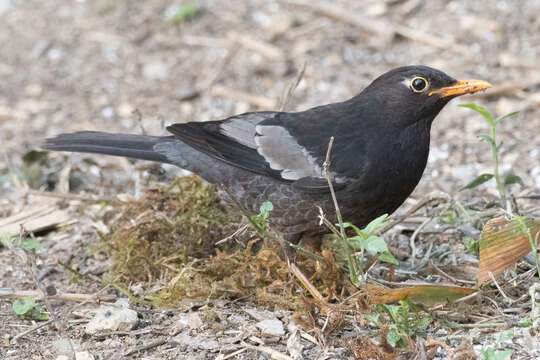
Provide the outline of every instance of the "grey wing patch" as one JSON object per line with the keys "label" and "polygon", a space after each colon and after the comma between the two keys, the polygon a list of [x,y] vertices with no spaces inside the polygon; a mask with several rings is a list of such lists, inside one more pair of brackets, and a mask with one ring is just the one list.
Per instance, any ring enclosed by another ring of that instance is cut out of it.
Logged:
{"label": "grey wing patch", "polygon": [[231,117],[225,121],[220,126],[220,133],[228,137],[233,139],[237,142],[252,149],[256,149],[257,145],[255,141],[256,127],[261,121],[269,119],[275,116],[275,112],[260,112],[256,113],[249,113]]}
{"label": "grey wing patch", "polygon": [[296,180],[307,177],[322,178],[322,170],[313,156],[293,138],[286,129],[280,126],[270,125],[257,125],[255,128],[257,134],[254,139],[258,153],[269,163],[271,169],[281,171],[281,178],[288,180]]}

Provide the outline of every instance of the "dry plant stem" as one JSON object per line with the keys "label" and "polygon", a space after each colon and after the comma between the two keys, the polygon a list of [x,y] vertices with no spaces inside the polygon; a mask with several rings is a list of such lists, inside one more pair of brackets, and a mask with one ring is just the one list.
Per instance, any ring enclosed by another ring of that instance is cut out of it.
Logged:
{"label": "dry plant stem", "polygon": [[25,195],[32,195],[37,196],[59,198],[69,200],[74,200],[94,202],[107,202],[115,200],[113,197],[98,197],[91,195],[86,195],[65,193],[61,193],[41,191],[29,189],[25,191]]}
{"label": "dry plant stem", "polygon": [[52,319],[41,323],[39,323],[29,329],[18,334],[13,337],[10,342],[14,343],[15,341],[24,336],[43,327],[53,323],[53,321]]}
{"label": "dry plant stem", "polygon": [[438,273],[445,278],[450,281],[454,283],[458,283],[458,280],[446,273],[438,267],[436,266],[432,260],[429,260],[429,263],[436,271]]}
{"label": "dry plant stem", "polygon": [[492,272],[488,272],[488,274],[491,279],[503,297],[507,302],[509,304],[511,304],[515,302],[516,301],[512,299],[507,296],[502,289],[496,280]]}
{"label": "dry plant stem", "polygon": [[293,262],[289,266],[290,271],[292,272],[303,285],[311,294],[313,297],[322,303],[326,303],[323,297],[317,289],[311,284],[307,278]]}
{"label": "dry plant stem", "polygon": [[458,328],[493,328],[504,327],[508,327],[507,323],[500,322],[498,323],[488,323],[468,324],[455,324],[454,326]]}
{"label": "dry plant stem", "polygon": [[169,340],[165,338],[163,339],[157,340],[153,342],[135,348],[123,354],[125,356],[127,356],[156,347],[164,344]]}
{"label": "dry plant stem", "polygon": [[323,173],[328,183],[334,205],[336,211],[336,215],[338,222],[340,226],[340,236],[342,240],[344,249],[350,269],[350,276],[351,280],[355,286],[358,282],[358,270],[356,266],[356,262],[354,260],[348,243],[342,218],[337,200],[331,179],[329,173],[330,161],[330,157],[334,139],[333,135],[329,141],[328,148],[324,164],[323,165]]}
{"label": "dry plant stem", "polygon": [[218,246],[219,245],[226,242],[231,239],[232,239],[236,236],[241,234],[247,229],[248,225],[249,224],[246,224],[242,225],[234,232],[230,235],[216,242],[214,245]]}
{"label": "dry plant stem", "polygon": [[416,238],[421,230],[423,229],[423,227],[427,225],[433,218],[428,218],[414,231],[410,239],[411,255],[411,265],[414,266],[415,264],[416,249],[415,242]]}
{"label": "dry plant stem", "polygon": [[[47,297],[51,300],[67,301],[82,302],[92,302],[96,303],[107,302],[112,302],[116,301],[117,297],[110,295],[103,295],[74,293],[63,293]],[[18,290],[7,288],[0,288],[0,298],[4,297],[9,298],[21,298],[30,296],[36,298],[38,301],[43,299],[41,291],[31,290]]]}
{"label": "dry plant stem", "polygon": [[305,73],[307,62],[304,62],[302,66],[302,67],[298,73],[294,83],[290,84],[290,85],[287,90],[287,92],[285,96],[282,100],[280,105],[279,108],[280,111],[284,111],[289,104],[294,92],[298,86],[303,77]]}
{"label": "dry plant stem", "polygon": [[454,303],[466,302],[467,301],[480,295],[480,292],[478,291],[474,293],[463,297],[454,301]]}
{"label": "dry plant stem", "polygon": [[228,356],[223,357],[222,360],[226,360],[234,357],[246,351],[247,349],[248,348],[243,348],[241,349],[236,351],[227,355]]}

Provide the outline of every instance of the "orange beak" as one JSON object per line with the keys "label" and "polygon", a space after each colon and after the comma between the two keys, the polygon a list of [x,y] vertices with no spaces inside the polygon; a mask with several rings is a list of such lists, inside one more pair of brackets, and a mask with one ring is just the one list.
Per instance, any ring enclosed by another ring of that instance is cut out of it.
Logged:
{"label": "orange beak", "polygon": [[452,96],[452,97],[466,94],[470,94],[493,87],[489,82],[483,80],[469,79],[465,79],[463,80],[458,80],[456,84],[449,86],[444,87],[431,91],[428,95],[440,94],[441,98]]}

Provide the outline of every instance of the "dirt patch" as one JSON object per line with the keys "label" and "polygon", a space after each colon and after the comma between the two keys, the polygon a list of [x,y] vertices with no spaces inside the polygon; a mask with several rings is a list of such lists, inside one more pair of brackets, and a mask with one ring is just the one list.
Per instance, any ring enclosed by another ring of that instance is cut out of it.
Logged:
{"label": "dirt patch", "polygon": [[[289,301],[310,295],[286,271],[275,244],[258,242],[239,238],[217,248],[212,244],[237,230],[220,206],[204,213],[214,194],[194,179],[188,186],[190,197],[185,204],[166,192],[180,171],[171,167],[100,156],[49,154],[29,154],[44,137],[82,129],[162,135],[168,123],[220,119],[240,112],[275,107],[306,61],[306,72],[287,109],[298,110],[351,97],[378,75],[395,66],[417,63],[438,67],[454,76],[482,78],[494,83],[493,95],[459,99],[484,105],[497,116],[518,110],[520,114],[499,124],[497,137],[504,142],[501,158],[501,172],[519,174],[524,184],[510,186],[508,195],[522,214],[539,217],[540,167],[540,102],[539,98],[540,4],[536,1],[505,2],[497,1],[321,1],[327,10],[291,1],[204,1],[192,2],[106,0],[100,1],[30,1],[0,0],[0,17],[5,31],[0,32],[0,144],[0,219],[42,206],[54,206],[66,211],[76,223],[36,235],[42,249],[35,259],[38,283],[50,293],[93,294],[144,299],[150,294],[171,306],[182,296],[181,307],[155,307],[141,303],[134,305],[139,317],[135,328],[106,335],[87,335],[83,329],[99,305],[91,303],[78,304],[62,298],[51,302],[57,318],[64,323],[64,333],[49,325],[33,329],[34,323],[15,317],[10,299],[0,300],[1,335],[0,358],[52,358],[71,352],[68,337],[76,351],[87,351],[96,358],[136,357],[182,359],[233,358],[252,359],[276,357],[274,351],[296,358],[389,358],[370,342],[383,344],[384,331],[363,321],[358,312],[347,309],[335,316],[316,311],[317,305]],[[404,263],[393,271],[377,265],[369,273],[378,281],[449,281],[441,271],[466,285],[473,277],[478,257],[467,252],[464,237],[477,238],[484,222],[500,213],[487,206],[498,196],[492,181],[470,191],[457,191],[481,173],[492,172],[490,148],[476,137],[489,131],[481,116],[450,103],[434,123],[428,168],[414,194],[396,214],[402,214],[434,189],[451,195],[460,205],[432,202],[384,236]],[[420,340],[409,351],[436,358],[464,358],[492,346],[495,351],[512,348],[514,359],[537,357],[537,336],[530,326],[514,327],[532,316],[528,289],[539,283],[530,263],[522,261],[498,282],[501,288],[486,286],[477,304],[439,310],[424,342]],[[1,248],[0,287],[19,291],[37,289],[28,264],[6,248]],[[327,301],[337,303],[347,294],[337,273],[301,257],[302,268]],[[52,190],[69,196],[60,199],[29,191]],[[512,342],[498,336],[504,327],[513,327]],[[270,331],[259,323],[265,320],[284,325]],[[291,309],[310,308],[295,318]],[[388,26],[370,26],[369,18]],[[123,201],[129,205],[111,206],[112,201]],[[459,208],[467,209],[469,220]]]}

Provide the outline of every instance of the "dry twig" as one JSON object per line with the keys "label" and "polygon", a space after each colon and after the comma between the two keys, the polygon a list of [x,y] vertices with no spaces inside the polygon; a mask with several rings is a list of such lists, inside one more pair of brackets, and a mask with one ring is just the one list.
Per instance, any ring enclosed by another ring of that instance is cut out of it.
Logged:
{"label": "dry twig", "polygon": [[[96,303],[107,302],[113,302],[117,300],[116,296],[108,295],[85,294],[79,293],[59,293],[59,294],[47,296],[50,300],[61,301],[88,302]],[[34,290],[17,290],[9,288],[0,288],[0,298],[4,297],[7,298],[16,298],[33,297],[39,300],[44,299],[40,291]]]}
{"label": "dry twig", "polygon": [[159,340],[158,340],[136,347],[131,350],[127,351],[122,355],[127,356],[137,353],[165,344],[168,340],[169,339],[164,338]]}

